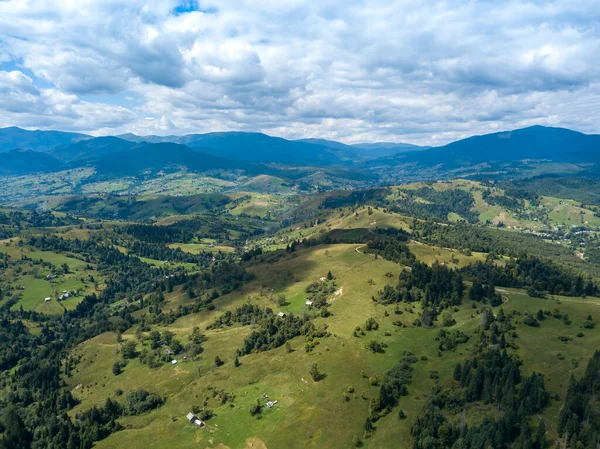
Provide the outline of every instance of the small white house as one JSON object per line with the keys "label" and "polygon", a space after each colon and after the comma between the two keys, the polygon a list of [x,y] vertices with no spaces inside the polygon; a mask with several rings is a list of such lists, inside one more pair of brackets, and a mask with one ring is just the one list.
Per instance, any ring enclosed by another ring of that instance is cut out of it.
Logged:
{"label": "small white house", "polygon": [[313,302],[309,300],[308,299],[305,303],[306,306],[310,308],[311,306],[312,308]]}
{"label": "small white house", "polygon": [[194,424],[199,427],[201,427],[205,424],[191,412],[186,415],[186,419],[191,423]]}
{"label": "small white house", "polygon": [[286,314],[283,312],[279,312],[278,315],[278,317],[283,318],[285,318]]}
{"label": "small white house", "polygon": [[179,362],[178,361],[174,359],[174,360],[171,361],[172,364],[175,365]]}
{"label": "small white house", "polygon": [[45,300],[45,302],[50,302],[51,301],[51,297],[46,297]]}

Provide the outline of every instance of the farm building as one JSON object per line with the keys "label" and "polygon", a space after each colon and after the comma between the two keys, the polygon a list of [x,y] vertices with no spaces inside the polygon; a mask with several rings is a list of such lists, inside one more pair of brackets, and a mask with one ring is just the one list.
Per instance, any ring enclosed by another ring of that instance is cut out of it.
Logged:
{"label": "farm building", "polygon": [[196,425],[198,427],[202,427],[204,424],[201,420],[197,418],[194,414],[190,412],[186,416],[187,420],[191,423]]}
{"label": "farm building", "polygon": [[279,312],[278,315],[280,318],[285,318],[286,314],[283,312]]}
{"label": "farm building", "polygon": [[51,301],[51,297],[46,297],[45,300],[45,302],[50,302]]}
{"label": "farm building", "polygon": [[313,303],[313,302],[309,300],[308,299],[305,303],[306,306],[311,307],[312,307]]}

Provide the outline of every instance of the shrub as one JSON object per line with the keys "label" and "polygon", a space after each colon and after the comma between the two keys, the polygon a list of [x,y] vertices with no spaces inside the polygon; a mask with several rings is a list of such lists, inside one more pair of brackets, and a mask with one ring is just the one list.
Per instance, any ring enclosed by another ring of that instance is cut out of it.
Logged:
{"label": "shrub", "polygon": [[378,322],[372,317],[371,316],[365,323],[365,328],[367,331],[378,330],[379,326]]}
{"label": "shrub", "polygon": [[259,400],[256,401],[258,402],[251,404],[250,409],[250,413],[253,417],[262,413],[262,405],[261,405]]}
{"label": "shrub", "polygon": [[529,314],[524,317],[523,322],[525,324],[532,327],[539,327],[539,321],[531,315],[530,316]]}
{"label": "shrub", "polygon": [[367,349],[374,353],[378,353],[383,352],[383,349],[381,344],[376,341],[372,340],[366,346]]}
{"label": "shrub", "polygon": [[126,414],[134,416],[140,415],[148,412],[163,405],[165,401],[164,399],[156,394],[147,391],[143,389],[133,391],[129,392],[126,396],[124,405]]}
{"label": "shrub", "polygon": [[319,371],[318,366],[316,363],[312,364],[310,369],[309,370],[309,374],[310,374],[313,381],[317,382],[323,378],[323,374]]}
{"label": "shrub", "polygon": [[123,366],[120,361],[117,361],[113,364],[112,371],[115,376],[117,376],[122,373],[122,370]]}

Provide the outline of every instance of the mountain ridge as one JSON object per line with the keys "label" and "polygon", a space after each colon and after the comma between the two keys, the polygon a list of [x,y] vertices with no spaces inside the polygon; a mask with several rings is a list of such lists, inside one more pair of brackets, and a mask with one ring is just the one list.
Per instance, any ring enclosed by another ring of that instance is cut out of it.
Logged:
{"label": "mountain ridge", "polygon": [[[378,166],[391,167],[413,165],[423,167],[440,167],[444,169],[529,160],[543,160],[561,163],[584,164],[600,164],[600,135],[584,133],[564,128],[536,125],[531,127],[472,136],[442,146],[429,148],[400,143],[380,142],[351,145],[324,139],[308,139],[290,140],[261,133],[233,132],[221,132],[175,136],[139,136],[130,133],[117,136],[95,137],[83,134],[54,131],[30,131],[15,127],[0,129],[0,153],[7,153],[16,148],[47,153],[63,162],[72,165],[77,161],[101,159],[111,154],[127,152],[144,143],[154,145],[168,143],[184,145],[194,151],[219,158],[254,164],[274,164],[310,167],[345,166],[368,170]],[[374,157],[374,153],[366,156],[367,152],[383,152],[384,156]],[[185,152],[192,160],[196,159],[191,153]],[[12,160],[18,164],[13,154]]]}

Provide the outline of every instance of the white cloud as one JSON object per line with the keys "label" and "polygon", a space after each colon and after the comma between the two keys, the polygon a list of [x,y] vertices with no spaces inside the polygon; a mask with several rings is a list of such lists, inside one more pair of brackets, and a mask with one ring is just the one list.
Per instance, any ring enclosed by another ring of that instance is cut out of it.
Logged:
{"label": "white cloud", "polygon": [[126,0],[10,0],[0,2],[0,63],[7,69],[0,73],[0,124],[29,126],[56,127],[108,134],[128,131],[163,134],[234,129],[259,131],[291,137],[324,137],[348,141],[391,140],[435,144],[472,134],[539,123],[572,127],[587,132],[600,132],[597,118],[600,113],[600,66],[596,63],[600,54],[600,10],[586,0],[524,1],[388,1],[228,0],[199,2],[199,10],[174,14],[176,6],[188,11],[194,2]]}

